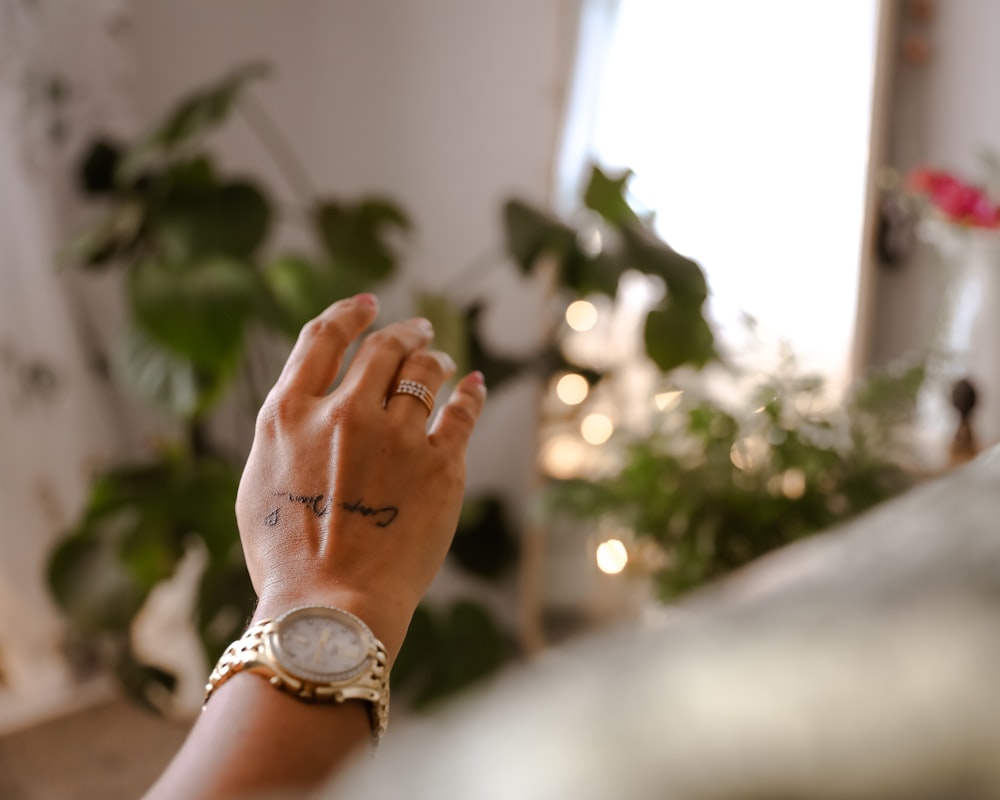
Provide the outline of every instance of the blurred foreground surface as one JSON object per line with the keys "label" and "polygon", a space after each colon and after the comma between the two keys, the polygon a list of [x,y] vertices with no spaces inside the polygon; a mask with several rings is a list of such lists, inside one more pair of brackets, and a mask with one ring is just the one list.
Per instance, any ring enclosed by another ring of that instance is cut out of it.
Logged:
{"label": "blurred foreground surface", "polygon": [[326,796],[372,800],[395,798],[544,798],[797,799],[1000,798],[1000,523],[1000,451],[994,450],[962,469],[877,508],[849,526],[780,551],[728,581],[693,596],[662,623],[635,630],[618,630],[552,653],[442,717],[389,735],[376,761],[360,765]]}
{"label": "blurred foreground surface", "polygon": [[149,787],[179,747],[186,733],[186,726],[168,722],[134,706],[128,701],[119,699],[0,738],[0,799],[9,800],[135,800]]}

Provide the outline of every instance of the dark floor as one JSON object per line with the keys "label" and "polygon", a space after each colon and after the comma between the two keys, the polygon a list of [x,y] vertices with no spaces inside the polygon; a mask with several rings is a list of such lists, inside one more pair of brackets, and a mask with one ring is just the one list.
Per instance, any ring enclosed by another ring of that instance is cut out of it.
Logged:
{"label": "dark floor", "polygon": [[179,746],[186,733],[185,725],[165,721],[122,700],[113,700],[70,715],[0,738],[0,800],[137,800],[155,779]]}

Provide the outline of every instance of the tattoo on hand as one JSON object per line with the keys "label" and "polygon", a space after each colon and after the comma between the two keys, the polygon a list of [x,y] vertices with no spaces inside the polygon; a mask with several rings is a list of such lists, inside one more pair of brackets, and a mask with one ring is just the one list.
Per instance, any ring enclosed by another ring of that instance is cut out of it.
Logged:
{"label": "tattoo on hand", "polygon": [[271,527],[277,525],[279,518],[279,509],[275,508],[265,517],[264,523],[266,526]]}
{"label": "tattoo on hand", "polygon": [[322,517],[328,512],[330,504],[328,500],[324,506],[323,502],[325,495],[322,494],[310,496],[302,495],[295,495],[290,493],[286,495],[290,502],[299,503],[311,509],[315,516]]}
{"label": "tattoo on hand", "polygon": [[386,527],[392,523],[398,514],[398,509],[393,506],[387,506],[379,508],[375,508],[363,505],[363,498],[359,498],[355,503],[342,503],[341,506],[344,510],[353,513],[358,513],[365,517],[374,516],[376,526],[382,528]]}

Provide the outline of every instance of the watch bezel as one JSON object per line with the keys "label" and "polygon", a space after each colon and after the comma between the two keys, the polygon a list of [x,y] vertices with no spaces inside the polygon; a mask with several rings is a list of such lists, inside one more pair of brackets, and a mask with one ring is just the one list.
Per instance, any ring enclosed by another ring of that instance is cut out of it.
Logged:
{"label": "watch bezel", "polygon": [[[371,668],[375,662],[377,646],[374,635],[365,623],[353,614],[342,609],[329,606],[312,606],[293,609],[276,618],[273,625],[265,638],[266,644],[278,665],[292,677],[319,686],[342,684],[347,683]],[[284,649],[281,642],[281,633],[290,623],[304,617],[323,617],[356,630],[365,646],[366,653],[357,665],[346,670],[335,672],[312,671],[298,666]]]}

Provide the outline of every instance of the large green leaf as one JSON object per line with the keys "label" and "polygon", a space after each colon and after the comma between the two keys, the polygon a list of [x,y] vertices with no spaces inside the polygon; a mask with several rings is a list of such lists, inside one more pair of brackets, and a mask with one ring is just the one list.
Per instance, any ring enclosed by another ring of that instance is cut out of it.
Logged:
{"label": "large green leaf", "polygon": [[683,365],[702,367],[715,357],[714,338],[711,329],[703,317],[698,307],[673,302],[668,299],[666,304],[649,312],[646,319],[644,331],[644,341],[647,354],[661,370],[668,371]]}
{"label": "large green leaf", "polygon": [[180,472],[175,482],[176,486],[173,515],[180,520],[183,527],[197,534],[207,547],[210,558],[214,561],[227,560],[234,545],[239,544],[239,533],[233,512],[240,476],[239,471],[229,464],[215,459],[201,458]]}
{"label": "large green leaf", "polygon": [[124,379],[137,394],[175,417],[193,418],[205,413],[220,399],[240,365],[239,353],[234,354],[232,362],[212,368],[201,367],[189,358],[174,353],[139,327],[132,325],[123,333],[118,354],[118,367]]}
{"label": "large green leaf", "polygon": [[157,125],[127,151],[118,168],[117,181],[123,185],[130,184],[165,155],[187,143],[223,122],[229,115],[240,93],[250,81],[258,79],[267,74],[269,68],[263,63],[252,63],[238,68],[217,82],[187,96]]}
{"label": "large green leaf", "polygon": [[576,248],[576,233],[573,229],[552,217],[519,200],[509,200],[503,207],[503,220],[507,250],[523,272],[527,274],[534,270],[541,255],[548,254],[563,259],[569,256]]}
{"label": "large green leaf", "polygon": [[262,272],[264,288],[263,303],[259,310],[265,322],[291,336],[296,336],[302,326],[336,300],[351,296],[369,288],[370,280],[355,272],[340,268],[337,264],[326,261],[316,262],[304,256],[289,254],[274,259],[266,264]]}
{"label": "large green leaf", "polygon": [[242,351],[245,325],[254,307],[259,290],[259,277],[248,264],[226,257],[211,257],[199,261],[174,264],[151,260],[140,263],[130,272],[129,295],[135,320],[150,337],[174,354],[186,358],[202,369],[216,370],[228,368]]}
{"label": "large green leaf", "polygon": [[633,265],[619,253],[605,249],[596,255],[591,256],[577,249],[566,259],[562,273],[562,283],[576,295],[581,297],[594,293],[604,294],[610,297],[615,297],[622,273]]}
{"label": "large green leaf", "polygon": [[398,259],[391,242],[391,237],[410,228],[410,222],[402,210],[391,201],[375,198],[368,198],[355,203],[331,200],[320,201],[313,212],[313,219],[320,239],[326,251],[334,262],[371,280],[382,280],[389,277],[395,269]]}
{"label": "large green leaf", "polygon": [[[181,451],[166,454],[156,463],[116,468],[97,477],[80,524],[52,555],[47,573],[54,596],[79,631],[114,634],[107,644],[127,647],[131,624],[152,589],[174,573],[193,536],[204,542],[209,558],[199,604],[199,616],[215,622],[205,627],[230,638],[243,625],[252,603],[232,508],[238,484],[238,472],[226,463],[204,456],[193,459]],[[127,660],[125,674],[115,668],[129,692],[141,700],[151,681],[162,684],[165,677]],[[218,626],[219,619],[231,621],[224,630]],[[212,655],[222,646],[212,639]]]}
{"label": "large green leaf", "polygon": [[459,600],[449,607],[438,610],[422,604],[418,609],[393,670],[393,687],[405,687],[414,694],[412,703],[415,708],[426,708],[494,673],[509,658],[509,646],[504,634],[488,611],[479,603],[469,600]]}
{"label": "large green leaf", "polygon": [[88,529],[62,541],[52,555],[48,567],[48,582],[59,605],[76,627],[87,632],[126,630],[146,598],[147,590],[136,577],[121,568],[118,552],[118,543],[114,538],[95,535]]}
{"label": "large green leaf", "polygon": [[630,205],[626,197],[627,185],[633,174],[630,170],[626,171],[615,177],[610,176],[595,165],[583,196],[584,204],[615,225],[627,226],[634,225],[639,226],[643,223]]}
{"label": "large green leaf", "polygon": [[116,259],[129,254],[135,247],[140,239],[146,218],[146,208],[139,200],[128,199],[117,204],[104,215],[70,242],[66,250],[66,257],[89,267],[101,267],[109,265]]}
{"label": "large green leaf", "polygon": [[225,255],[240,259],[251,259],[266,238],[271,220],[271,207],[264,193],[252,182],[236,181],[230,183],[175,187],[163,200],[155,220],[155,233],[164,252],[170,261],[185,261],[219,255]]}
{"label": "large green leaf", "polygon": [[509,571],[516,562],[519,552],[519,545],[514,529],[509,520],[502,500],[497,495],[465,500],[459,525],[450,550],[451,557],[466,570],[480,577],[490,580],[497,580]]}
{"label": "large green leaf", "polygon": [[248,576],[238,539],[226,554],[213,554],[199,584],[196,624],[206,653],[214,657],[242,633],[253,610],[256,599]]}
{"label": "large green leaf", "polygon": [[669,291],[676,302],[699,308],[708,295],[707,283],[701,267],[694,261],[676,252],[647,229],[630,225],[621,229],[628,259],[633,267],[645,273],[663,278]]}

